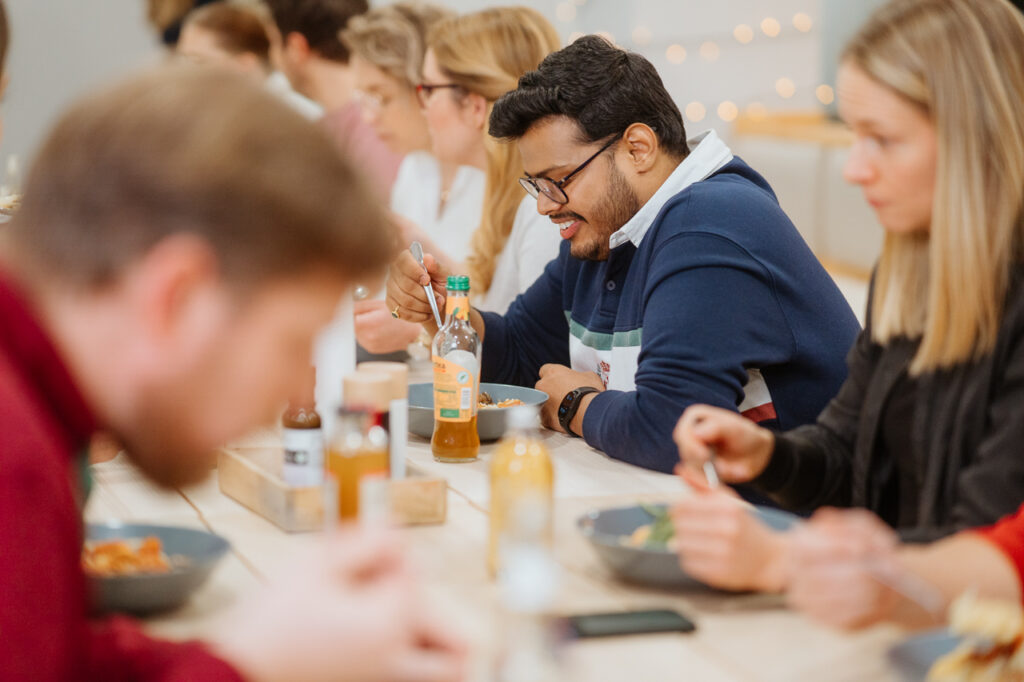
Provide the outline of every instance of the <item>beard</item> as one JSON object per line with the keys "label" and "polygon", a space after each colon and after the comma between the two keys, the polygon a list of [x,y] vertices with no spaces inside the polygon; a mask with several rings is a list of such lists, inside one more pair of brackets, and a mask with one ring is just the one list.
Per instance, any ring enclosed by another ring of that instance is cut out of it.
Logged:
{"label": "beard", "polygon": [[628,222],[641,208],[638,196],[613,161],[609,166],[609,179],[608,190],[603,200],[593,210],[593,221],[584,221],[596,234],[595,238],[570,245],[570,254],[579,260],[603,261],[608,259],[610,252],[609,237]]}
{"label": "beard", "polygon": [[187,400],[175,400],[167,395],[154,399],[140,401],[133,416],[132,425],[145,425],[139,428],[121,430],[118,434],[127,455],[146,477],[163,488],[177,488],[198,483],[209,476],[217,461],[217,449],[200,444],[191,435],[191,429],[182,426],[192,421],[183,412],[188,404]]}

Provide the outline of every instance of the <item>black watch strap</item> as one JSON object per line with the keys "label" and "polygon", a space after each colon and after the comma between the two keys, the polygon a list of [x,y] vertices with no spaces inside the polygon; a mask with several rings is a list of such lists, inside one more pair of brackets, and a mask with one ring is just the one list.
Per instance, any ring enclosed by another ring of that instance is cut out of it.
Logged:
{"label": "black watch strap", "polygon": [[583,397],[588,394],[600,392],[595,387],[585,386],[573,390],[567,393],[562,400],[558,409],[558,418],[559,424],[566,433],[572,436],[580,437],[575,433],[570,429],[570,424],[578,411]]}

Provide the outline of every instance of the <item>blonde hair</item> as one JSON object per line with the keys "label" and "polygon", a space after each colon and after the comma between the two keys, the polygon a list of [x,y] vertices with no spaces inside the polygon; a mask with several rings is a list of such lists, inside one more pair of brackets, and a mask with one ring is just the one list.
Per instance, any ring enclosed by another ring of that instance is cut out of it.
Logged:
{"label": "blonde hair", "polygon": [[[503,7],[489,9],[445,20],[434,26],[429,35],[428,45],[433,51],[442,72],[466,91],[480,95],[488,101],[488,120],[494,103],[503,94],[516,88],[519,77],[538,67],[543,58],[560,47],[557,31],[540,13],[526,7]],[[522,171],[522,161],[516,145],[491,138],[485,134],[488,160],[482,221],[473,235],[467,266],[474,290],[481,293],[490,289],[498,257],[504,248],[524,193],[517,180]]]}
{"label": "blonde hair", "polygon": [[932,214],[929,234],[887,234],[876,274],[871,322],[873,340],[882,344],[899,337],[920,338],[920,345],[909,370],[913,376],[977,359],[993,349],[1001,322],[1012,267],[1024,258],[1022,207],[1024,200],[1024,121],[1020,110],[1024,97],[1024,17],[1005,0],[895,0],[877,11],[844,51],[843,60],[921,109],[936,127],[938,153]]}
{"label": "blonde hair", "polygon": [[364,14],[353,17],[341,33],[341,39],[352,52],[410,88],[414,88],[421,79],[422,64],[426,48],[426,34],[434,24],[444,19],[454,16],[453,12],[441,6],[418,2],[399,2],[370,10]]}

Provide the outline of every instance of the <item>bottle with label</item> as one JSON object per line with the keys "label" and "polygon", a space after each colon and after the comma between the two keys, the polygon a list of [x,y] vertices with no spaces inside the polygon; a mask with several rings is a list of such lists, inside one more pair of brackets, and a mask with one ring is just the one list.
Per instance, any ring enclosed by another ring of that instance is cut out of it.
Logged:
{"label": "bottle with label", "polygon": [[560,632],[556,620],[551,617],[558,591],[559,572],[551,548],[551,510],[549,497],[543,493],[533,491],[517,497],[507,506],[501,541],[502,567],[499,579],[501,610],[498,644],[492,678],[497,682],[568,682],[574,676],[561,657],[561,646],[564,642],[564,632]]}
{"label": "bottle with label", "polygon": [[470,462],[478,459],[480,443],[477,428],[477,419],[481,346],[478,335],[469,322],[469,278],[465,276],[449,276],[447,282],[446,322],[434,338],[432,350],[434,373],[434,407],[435,425],[431,443],[434,459],[443,462]]}
{"label": "bottle with label", "polygon": [[526,503],[530,504],[535,520],[543,525],[540,534],[550,548],[553,538],[554,472],[551,456],[546,446],[535,434],[539,410],[532,406],[509,407],[506,415],[509,433],[501,442],[492,457],[490,468],[490,505],[489,512],[490,528],[488,550],[488,568],[491,576],[498,576],[504,569],[505,545],[516,521],[513,514]]}
{"label": "bottle with label", "polygon": [[388,443],[386,433],[380,424],[379,416],[371,411],[343,408],[339,413],[336,431],[327,455],[327,469],[337,482],[338,518],[345,521],[358,519],[361,511],[361,490],[368,481],[386,481],[388,474]]}
{"label": "bottle with label", "polygon": [[288,407],[282,417],[282,434],[284,450],[284,460],[282,476],[287,485],[295,487],[307,487],[321,485],[323,481],[324,459],[324,442],[320,416],[315,409],[314,387],[316,379],[315,371],[312,366],[299,392],[289,400]]}
{"label": "bottle with label", "polygon": [[390,380],[388,419],[388,428],[390,459],[390,478],[395,479],[405,478],[407,444],[408,442],[408,398],[409,368],[406,363],[375,361],[360,363],[358,367],[359,372],[386,374]]}

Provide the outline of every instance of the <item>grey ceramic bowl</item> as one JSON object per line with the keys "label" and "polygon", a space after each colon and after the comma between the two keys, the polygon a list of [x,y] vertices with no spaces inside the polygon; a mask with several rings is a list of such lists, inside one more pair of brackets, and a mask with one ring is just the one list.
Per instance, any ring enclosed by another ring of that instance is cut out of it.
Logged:
{"label": "grey ceramic bowl", "polygon": [[217,563],[231,546],[222,537],[200,530],[179,527],[112,522],[103,524],[88,524],[86,536],[87,541],[142,538],[154,536],[161,540],[163,550],[169,557],[184,556],[182,566],[174,566],[168,573],[90,578],[97,608],[101,611],[146,614],[172,609],[184,604],[192,593],[204,583]]}
{"label": "grey ceramic bowl", "polygon": [[888,651],[888,658],[892,666],[899,674],[900,679],[906,682],[922,682],[926,680],[928,671],[936,660],[954,649],[959,642],[959,638],[945,629],[937,629],[910,637],[895,645]]}
{"label": "grey ceramic bowl", "polygon": [[[418,383],[409,385],[409,432],[427,438],[432,438],[434,426],[433,383]],[[485,391],[496,401],[511,399],[519,399],[528,405],[539,406],[548,400],[548,395],[544,392],[528,388],[503,384],[481,383],[480,390]],[[481,408],[478,413],[477,429],[481,441],[497,440],[504,435],[506,424],[505,420],[506,408]]]}
{"label": "grey ceramic bowl", "polygon": [[[693,588],[705,586],[684,572],[680,566],[678,557],[672,550],[648,546],[636,547],[623,544],[623,539],[631,535],[638,527],[651,523],[655,517],[641,506],[625,507],[591,511],[578,519],[578,527],[591,544],[602,561],[616,576],[625,581],[641,585],[664,588]],[[765,507],[756,507],[751,511],[768,525],[777,530],[789,529],[799,518],[790,513]],[[663,509],[666,505],[645,505],[653,509]]]}

